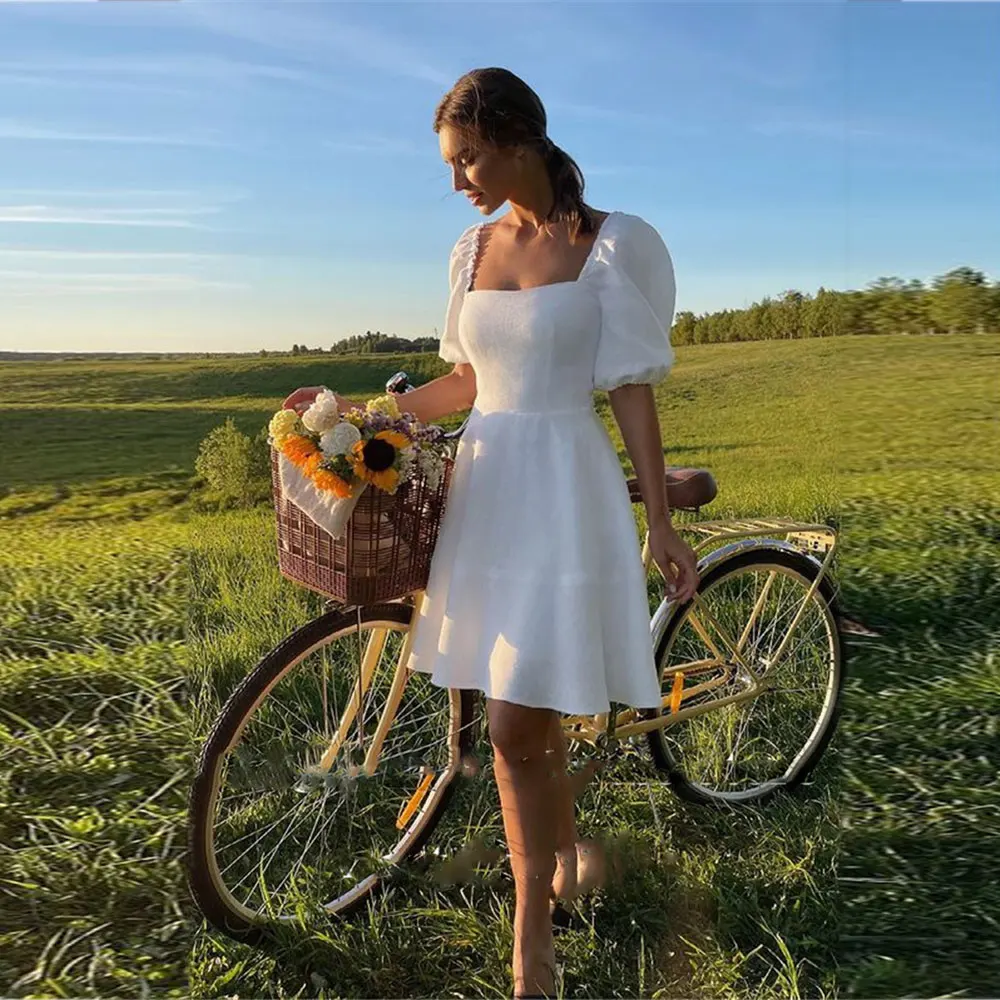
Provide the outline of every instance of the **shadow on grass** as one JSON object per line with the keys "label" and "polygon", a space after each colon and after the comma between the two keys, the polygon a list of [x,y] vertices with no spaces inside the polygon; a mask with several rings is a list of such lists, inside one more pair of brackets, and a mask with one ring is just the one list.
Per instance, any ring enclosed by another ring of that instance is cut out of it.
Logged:
{"label": "shadow on grass", "polygon": [[81,485],[113,477],[134,477],[160,473],[192,474],[200,442],[208,432],[231,416],[241,431],[252,436],[265,426],[271,414],[266,411],[244,411],[173,409],[165,407],[158,409],[118,411],[105,409],[46,410],[45,421],[38,420],[36,412],[29,409],[0,410],[5,429],[12,440],[30,438],[33,446],[8,452],[0,476],[0,487],[20,488],[42,484]]}
{"label": "shadow on grass", "polygon": [[996,745],[995,720],[1000,714],[1000,666],[995,658],[1000,639],[1000,550],[996,526],[1000,511],[995,505],[929,510],[916,518],[904,504],[895,509],[859,504],[846,521],[852,544],[845,577],[849,590],[848,605],[883,634],[878,640],[857,642],[842,724],[848,755],[840,867],[843,907],[838,961],[840,986],[845,997],[993,996],[1000,992],[1000,946],[995,931],[1000,898],[995,882],[995,832],[1000,814],[1000,754]]}

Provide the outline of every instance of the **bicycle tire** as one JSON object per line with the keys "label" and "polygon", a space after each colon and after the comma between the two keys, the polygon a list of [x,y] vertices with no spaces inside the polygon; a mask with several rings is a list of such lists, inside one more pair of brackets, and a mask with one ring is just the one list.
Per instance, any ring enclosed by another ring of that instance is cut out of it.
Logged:
{"label": "bicycle tire", "polygon": [[[835,732],[840,714],[843,687],[847,672],[847,654],[843,637],[842,616],[830,576],[824,575],[815,593],[828,608],[833,649],[831,705],[821,718],[821,729],[810,734],[808,753],[795,761],[794,772],[768,784],[756,794],[749,793],[736,798],[712,792],[691,778],[669,748],[667,729],[653,730],[647,734],[649,749],[655,765],[668,779],[674,792],[686,801],[701,805],[724,806],[765,802],[779,792],[792,792],[801,785],[818,764]],[[734,575],[754,566],[779,565],[799,575],[811,584],[819,574],[818,564],[804,554],[773,546],[761,545],[736,554],[712,567],[700,580],[698,592],[705,592],[728,576]],[[676,610],[655,651],[655,663],[662,664],[693,602],[688,602]]]}
{"label": "bicycle tire", "polygon": [[[249,919],[222,882],[213,847],[213,827],[219,789],[219,776],[226,754],[238,744],[248,721],[271,690],[312,652],[358,624],[358,610],[337,609],[304,624],[265,655],[229,696],[204,744],[189,795],[187,875],[190,889],[199,909],[212,926],[233,938],[252,943],[260,940],[278,921],[261,918]],[[412,858],[427,842],[447,808],[455,789],[454,772],[434,798],[430,809],[420,809],[419,827],[403,834],[399,843],[408,838],[398,862]],[[459,755],[469,754],[475,740],[473,721],[474,704],[472,691],[449,691],[450,723],[449,738],[456,741]],[[361,626],[388,623],[410,628],[414,609],[406,604],[391,603],[360,608]],[[356,912],[383,882],[377,878],[345,905],[325,912],[332,918],[342,918]]]}

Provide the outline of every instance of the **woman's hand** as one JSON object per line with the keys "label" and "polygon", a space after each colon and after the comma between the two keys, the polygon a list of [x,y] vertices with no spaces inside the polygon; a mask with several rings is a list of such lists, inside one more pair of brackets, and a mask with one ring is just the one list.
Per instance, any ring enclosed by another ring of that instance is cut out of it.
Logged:
{"label": "woman's hand", "polygon": [[657,521],[649,526],[649,544],[652,558],[665,577],[668,597],[679,603],[686,602],[694,596],[699,582],[696,556],[690,545],[677,533],[675,528],[667,521]]}
{"label": "woman's hand", "polygon": [[319,393],[325,391],[326,386],[315,386],[311,387],[303,387],[296,390],[285,399],[282,405],[282,409],[294,409],[300,416],[311,405]]}
{"label": "woman's hand", "polygon": [[[293,409],[301,416],[312,404],[320,392],[329,391],[325,386],[302,387],[288,396],[282,404],[282,409]],[[361,405],[334,392],[333,394],[336,400],[339,412],[343,414],[352,408]]]}

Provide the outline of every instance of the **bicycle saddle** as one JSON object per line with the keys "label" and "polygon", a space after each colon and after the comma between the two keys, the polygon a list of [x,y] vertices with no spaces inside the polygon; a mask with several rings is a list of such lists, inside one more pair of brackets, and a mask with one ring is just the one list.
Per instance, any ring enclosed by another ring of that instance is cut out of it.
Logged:
{"label": "bicycle saddle", "polygon": [[[668,503],[671,509],[680,509],[695,510],[709,503],[717,496],[718,490],[717,485],[711,473],[704,469],[667,466],[665,474]],[[642,498],[637,478],[633,477],[626,480],[632,502],[641,502]]]}

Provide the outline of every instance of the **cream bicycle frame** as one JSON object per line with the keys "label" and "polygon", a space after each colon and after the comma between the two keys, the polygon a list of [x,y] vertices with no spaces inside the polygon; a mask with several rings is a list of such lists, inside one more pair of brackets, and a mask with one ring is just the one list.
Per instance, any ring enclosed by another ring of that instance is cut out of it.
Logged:
{"label": "cream bicycle frame", "polygon": [[[837,531],[826,524],[780,519],[735,519],[677,524],[677,530],[702,536],[691,545],[696,555],[713,543],[755,539],[771,539],[784,548],[790,545],[806,553],[823,553],[823,560],[816,559],[818,572],[763,674],[757,674],[743,658],[743,649],[778,571],[772,570],[740,637],[730,636],[695,594],[690,621],[714,657],[665,669],[662,680],[681,675],[681,684],[685,678],[714,672],[718,676],[664,696],[660,707],[671,711],[646,719],[640,710],[630,708],[614,713],[565,716],[561,722],[570,738],[599,746],[666,727],[737,702],[753,699],[767,688],[767,678],[780,661],[812,597],[827,572],[838,543]],[[318,769],[328,771],[348,738],[384,648],[387,630],[374,628],[368,639],[353,690],[331,741],[319,762]],[[406,667],[415,631],[411,628],[407,633],[398,656],[391,688],[374,734],[367,747],[362,768],[367,776],[375,774],[383,745],[400,704],[411,672]],[[683,702],[727,683],[738,666],[751,676],[751,684],[743,691],[683,708]],[[647,532],[642,548],[642,563],[647,578],[654,566]],[[674,607],[665,600],[657,614],[661,617],[658,631],[660,635],[673,614]],[[419,614],[425,592],[413,593],[414,622]]]}

